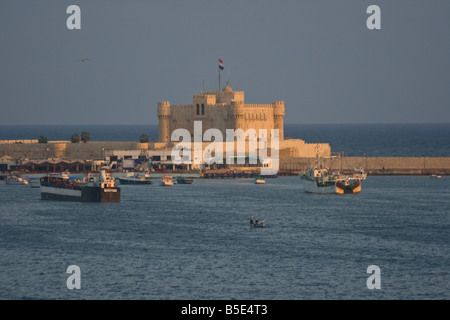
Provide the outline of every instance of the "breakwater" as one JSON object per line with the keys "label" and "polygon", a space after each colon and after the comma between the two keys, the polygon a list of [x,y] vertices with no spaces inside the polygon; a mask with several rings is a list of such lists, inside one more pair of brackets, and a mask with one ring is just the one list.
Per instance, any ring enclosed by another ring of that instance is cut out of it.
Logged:
{"label": "breakwater", "polygon": [[[368,175],[429,175],[433,174],[446,175],[450,175],[450,157],[332,157],[322,159],[322,164],[332,170],[341,172],[344,174],[349,174],[353,173],[355,168],[363,168]],[[280,167],[279,174],[284,175],[298,174],[306,172],[307,168],[313,165],[317,160],[313,158],[295,158],[293,157],[280,159]]]}

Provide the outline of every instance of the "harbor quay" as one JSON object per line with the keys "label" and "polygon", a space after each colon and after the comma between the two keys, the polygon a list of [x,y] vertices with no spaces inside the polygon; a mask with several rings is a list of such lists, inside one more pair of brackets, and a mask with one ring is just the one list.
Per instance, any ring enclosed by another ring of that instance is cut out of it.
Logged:
{"label": "harbor quay", "polygon": [[[98,171],[101,167],[114,172],[135,171],[142,171],[147,170],[157,172],[167,171],[178,172],[198,172],[207,170],[258,171],[263,167],[267,167],[267,163],[258,158],[256,163],[252,163],[248,143],[245,143],[244,154],[232,153],[236,155],[231,159],[226,157],[227,142],[223,142],[222,148],[224,155],[221,163],[208,164],[200,161],[194,161],[195,148],[193,142],[191,147],[193,163],[177,163],[173,157],[173,150],[177,143],[171,142],[147,142],[149,143],[118,141],[90,141],[86,143],[72,143],[68,141],[51,141],[47,143],[39,143],[19,141],[0,142],[0,172],[12,171],[33,172],[59,172],[67,170],[71,172],[77,172]],[[314,157],[318,151],[321,157],[326,157],[330,155],[330,144],[308,144],[298,139],[286,139],[279,142],[278,159],[300,155],[308,157]],[[212,144],[208,142],[201,143],[202,154]],[[270,143],[266,153],[271,156]],[[231,148],[237,150],[236,144]]]}
{"label": "harbor quay", "polygon": [[[0,172],[17,171],[27,173],[61,172],[67,170],[71,172],[86,172],[97,171],[101,168],[105,168],[113,172],[126,172],[148,170],[154,173],[166,172],[181,173],[196,173],[207,178],[224,178],[249,177],[259,172],[263,164],[259,163],[252,165],[246,159],[244,164],[220,164],[195,166],[183,164],[175,164],[171,157],[174,144],[157,142],[142,143],[138,142],[114,141],[90,141],[86,143],[72,143],[68,141],[56,141],[45,143],[10,142],[0,142]],[[322,164],[332,171],[338,171],[344,174],[352,174],[356,168],[362,168],[369,175],[450,175],[450,157],[346,157],[340,155],[332,156],[327,146],[322,144],[322,153],[320,157]],[[305,144],[299,149],[294,149],[281,141],[280,146],[278,175],[297,175],[307,172],[308,167],[314,166],[317,161],[315,154],[317,146]],[[307,156],[295,156],[295,153],[301,153]]]}

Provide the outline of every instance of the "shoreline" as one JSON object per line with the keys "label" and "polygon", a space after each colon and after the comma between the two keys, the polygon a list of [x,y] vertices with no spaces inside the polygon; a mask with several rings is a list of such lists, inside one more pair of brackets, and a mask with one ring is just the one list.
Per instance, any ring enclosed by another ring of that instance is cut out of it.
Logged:
{"label": "shoreline", "polygon": [[[260,175],[259,171],[253,170],[244,170],[237,172],[234,170],[222,170],[206,170],[205,172],[191,171],[176,171],[154,172],[150,172],[150,177],[155,178],[160,178],[164,175],[170,175],[174,177],[180,176],[198,179],[252,179]],[[386,169],[383,171],[379,171],[365,170],[368,176],[441,176],[441,177],[450,176],[450,170],[427,170],[423,171],[417,170],[404,170]],[[60,173],[60,171],[36,172],[28,172],[12,171],[10,172],[0,172],[0,181],[5,179],[6,175],[19,175],[27,177],[38,177],[50,174]],[[275,175],[266,175],[265,178],[274,178],[288,176],[298,176],[307,173],[306,169],[302,171],[292,170],[281,170]],[[122,172],[111,171],[114,177],[120,178],[134,175],[134,171]],[[74,172],[70,172],[71,175],[86,175],[90,173],[98,171],[76,171]],[[352,175],[355,171],[347,170],[343,170],[339,172],[344,175]]]}
{"label": "shoreline", "polygon": [[[84,143],[73,144],[66,141],[53,141],[45,144],[37,143],[25,143],[21,144],[11,143],[0,143],[0,174],[9,171],[28,173],[53,173],[67,170],[71,172],[81,172],[98,171],[101,167],[109,165],[109,171],[117,172],[133,171],[133,164],[129,169],[125,166],[117,167],[112,166],[115,160],[111,160],[115,152],[125,159],[133,159],[134,170],[138,170],[143,161],[141,157],[145,154],[145,161],[151,159],[152,172],[183,173],[199,173],[199,168],[183,168],[174,164],[170,156],[170,145],[156,142],[143,143],[130,141],[126,142],[105,142],[99,141]],[[346,156],[342,153],[333,153],[318,160],[331,171],[338,171],[344,174],[352,174],[356,168],[362,168],[369,175],[450,175],[450,157],[435,156],[417,157],[413,156],[397,157],[393,156],[389,157]],[[300,153],[294,152],[287,145],[286,149],[280,149],[278,175],[295,175],[306,173],[308,168],[317,164],[317,159],[311,156],[311,152]],[[259,167],[252,166],[244,167],[235,164],[219,165],[214,164],[212,168],[203,168],[203,173],[227,172],[229,174],[234,171],[259,172]]]}

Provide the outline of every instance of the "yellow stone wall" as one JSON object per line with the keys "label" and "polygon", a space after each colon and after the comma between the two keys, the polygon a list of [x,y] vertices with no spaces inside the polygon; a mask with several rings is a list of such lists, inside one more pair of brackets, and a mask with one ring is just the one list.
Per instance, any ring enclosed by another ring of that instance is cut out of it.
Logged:
{"label": "yellow stone wall", "polygon": [[194,121],[202,121],[202,134],[209,129],[217,129],[221,131],[224,137],[226,129],[241,129],[245,131],[249,129],[266,129],[270,136],[270,130],[275,129],[279,129],[281,141],[284,137],[283,129],[284,113],[284,101],[278,101],[268,104],[244,104],[244,91],[234,91],[228,86],[221,91],[206,91],[193,96],[193,103],[188,105],[170,105],[168,101],[158,102],[159,134],[159,142],[169,142],[171,139],[171,134],[174,130],[183,128],[194,134]]}

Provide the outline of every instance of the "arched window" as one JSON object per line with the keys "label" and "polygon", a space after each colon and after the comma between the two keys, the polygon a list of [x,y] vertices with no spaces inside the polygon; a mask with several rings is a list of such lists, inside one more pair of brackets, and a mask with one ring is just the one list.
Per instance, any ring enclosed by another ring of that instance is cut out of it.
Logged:
{"label": "arched window", "polygon": [[199,104],[196,104],[196,114],[199,115],[200,113],[200,109]]}
{"label": "arched window", "polygon": [[205,108],[203,103],[201,106],[201,114],[204,115],[205,113]]}

